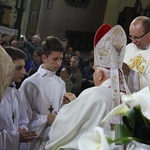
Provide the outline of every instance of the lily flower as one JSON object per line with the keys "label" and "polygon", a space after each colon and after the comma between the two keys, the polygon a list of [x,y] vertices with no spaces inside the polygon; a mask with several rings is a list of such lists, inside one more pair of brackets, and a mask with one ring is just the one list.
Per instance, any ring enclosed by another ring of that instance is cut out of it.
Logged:
{"label": "lily flower", "polygon": [[88,150],[86,149],[95,150],[111,150],[109,143],[110,141],[110,144],[112,140],[107,136],[107,140],[106,138],[106,134],[105,136],[103,128],[99,127],[95,127],[93,132],[89,132],[81,136],[78,143],[79,149],[80,150]]}
{"label": "lily flower", "polygon": [[122,98],[122,102],[124,102],[120,105],[116,107],[103,119],[101,123],[103,124],[101,125],[103,125],[110,120],[110,119],[119,115],[125,115],[130,109],[131,108],[136,107],[140,107],[143,115],[145,117],[149,120],[150,120],[150,108],[149,110],[150,106],[150,87],[148,86],[138,92],[134,93],[131,95],[123,95]]}
{"label": "lily flower", "polygon": [[127,113],[130,109],[129,108],[126,104],[124,104],[124,103],[116,107],[103,119],[101,123],[103,125],[110,120],[110,119],[119,115],[123,115]]}
{"label": "lily flower", "polygon": [[126,95],[122,96],[122,102],[127,104],[128,106],[132,108],[133,107],[140,107],[141,109],[141,111],[144,117],[146,117],[149,121],[150,119],[150,108],[149,110],[150,106],[150,85],[137,92],[132,94],[132,96],[130,96]]}

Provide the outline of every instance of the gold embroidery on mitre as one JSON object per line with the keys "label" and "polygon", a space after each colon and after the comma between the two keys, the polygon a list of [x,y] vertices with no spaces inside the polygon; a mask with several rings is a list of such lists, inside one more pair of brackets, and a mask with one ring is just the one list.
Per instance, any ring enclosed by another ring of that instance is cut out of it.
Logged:
{"label": "gold embroidery on mitre", "polygon": [[119,98],[117,87],[117,82],[116,81],[117,77],[115,76],[113,76],[112,79],[112,83],[114,87],[113,92],[113,97],[114,107],[118,106],[119,104],[118,98]]}
{"label": "gold embroidery on mitre", "polygon": [[121,28],[116,28],[113,33],[113,34],[117,35],[120,34],[122,37],[124,34]]}
{"label": "gold embroidery on mitre", "polygon": [[145,67],[143,63],[145,63],[146,65],[147,61],[148,60],[143,59],[145,58],[140,54],[139,55],[131,59],[130,60],[131,64],[128,65],[130,69],[136,68],[140,74],[142,74],[144,69],[145,69]]}
{"label": "gold embroidery on mitre", "polygon": [[123,60],[124,54],[125,49],[126,37],[122,28],[118,27],[119,28],[114,28],[114,30],[108,34],[105,35],[97,44],[94,51],[95,51],[95,61],[94,63],[100,66],[109,67],[120,68]]}

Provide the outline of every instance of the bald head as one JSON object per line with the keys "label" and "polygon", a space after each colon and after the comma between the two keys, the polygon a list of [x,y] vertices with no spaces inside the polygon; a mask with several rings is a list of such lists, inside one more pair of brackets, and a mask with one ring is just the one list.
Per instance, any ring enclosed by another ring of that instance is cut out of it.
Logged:
{"label": "bald head", "polygon": [[129,33],[131,37],[129,38],[132,40],[132,44],[133,43],[138,47],[136,48],[140,49],[144,50],[148,48],[150,44],[150,18],[149,18],[145,16],[139,16],[135,18],[131,23],[129,29]]}
{"label": "bald head", "polygon": [[149,18],[145,16],[139,16],[137,17],[132,21],[130,26],[139,26],[143,29],[143,33],[144,32],[150,31],[150,18]]}
{"label": "bald head", "polygon": [[38,43],[42,40],[41,39],[39,35],[34,35],[32,38],[32,42],[33,44]]}

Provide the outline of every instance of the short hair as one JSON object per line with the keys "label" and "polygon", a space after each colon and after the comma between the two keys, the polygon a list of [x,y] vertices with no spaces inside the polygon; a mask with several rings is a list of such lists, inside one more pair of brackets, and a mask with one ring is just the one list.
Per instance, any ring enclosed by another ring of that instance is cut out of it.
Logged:
{"label": "short hair", "polygon": [[33,37],[37,39],[38,43],[39,41],[40,43],[41,39],[39,35],[33,35]]}
{"label": "short hair", "polygon": [[143,33],[144,32],[150,31],[150,18],[145,16],[139,16],[135,18],[131,23],[131,25],[141,24],[143,29]]}
{"label": "short hair", "polygon": [[44,42],[42,44],[42,54],[46,55],[48,57],[53,51],[60,52],[64,53],[65,51],[64,47],[62,43],[57,37],[53,36],[48,36]]}
{"label": "short hair", "polygon": [[5,38],[3,37],[8,36],[8,34],[4,33],[2,35],[1,33],[1,38]]}
{"label": "short hair", "polygon": [[12,59],[14,61],[20,59],[24,59],[25,60],[26,59],[26,55],[22,50],[12,47],[6,47],[5,50]]}
{"label": "short hair", "polygon": [[35,50],[34,53],[36,53],[40,58],[42,55],[42,54],[40,50]]}
{"label": "short hair", "polygon": [[63,69],[64,67],[69,75],[71,74],[71,68],[68,66],[64,66]]}
{"label": "short hair", "polygon": [[94,63],[94,58],[89,58],[89,63]]}
{"label": "short hair", "polygon": [[143,20],[142,27],[143,25],[143,29],[145,32],[150,31],[150,18],[146,18],[148,19]]}
{"label": "short hair", "polygon": [[71,60],[72,58],[76,60],[77,63],[79,63],[79,58],[77,56],[73,56],[72,55]]}

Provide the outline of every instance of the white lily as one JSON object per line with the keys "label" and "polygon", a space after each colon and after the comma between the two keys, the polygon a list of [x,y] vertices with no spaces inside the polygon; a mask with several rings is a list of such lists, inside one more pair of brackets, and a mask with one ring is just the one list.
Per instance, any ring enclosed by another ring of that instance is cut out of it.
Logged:
{"label": "white lily", "polygon": [[150,86],[148,86],[144,88],[143,89],[136,93],[134,93],[133,92],[132,97],[127,96],[123,96],[122,99],[122,101],[131,107],[140,106],[142,113],[146,118],[150,120],[150,108],[149,110],[150,106]]}
{"label": "white lily", "polygon": [[103,119],[101,123],[103,125],[107,122],[112,118],[119,115],[123,115],[127,113],[129,110],[128,106],[127,105],[123,103],[123,104],[120,105],[116,107]]}
{"label": "white lily", "polygon": [[129,111],[129,107],[131,108],[133,107],[140,106],[142,113],[146,118],[150,120],[150,108],[149,110],[150,106],[150,86],[148,86],[138,92],[134,93],[131,95],[123,95],[122,98],[122,102],[124,102],[120,105],[116,107],[103,119],[101,123],[102,123],[103,126],[106,122],[107,122],[112,118],[119,115],[123,115],[127,113]]}
{"label": "white lily", "polygon": [[111,149],[105,135],[104,136],[104,132],[103,128],[99,127],[95,127],[93,132],[91,132],[87,133],[80,137],[78,144],[79,148],[79,150],[89,150],[87,149],[92,150],[111,150]]}

